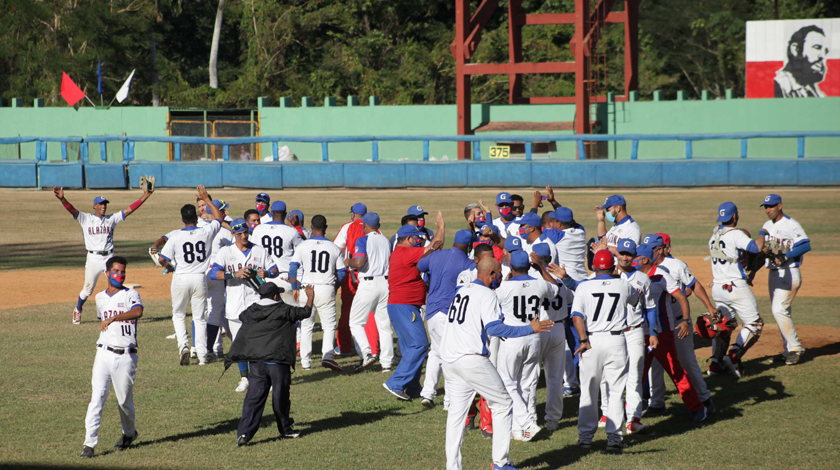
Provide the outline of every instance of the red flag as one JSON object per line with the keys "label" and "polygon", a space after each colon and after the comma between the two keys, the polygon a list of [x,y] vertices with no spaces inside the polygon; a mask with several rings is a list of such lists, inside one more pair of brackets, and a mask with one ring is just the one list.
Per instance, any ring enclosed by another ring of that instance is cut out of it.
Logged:
{"label": "red flag", "polygon": [[75,105],[79,101],[86,96],[84,92],[79,88],[65,72],[63,72],[61,88],[61,95],[67,102],[71,106]]}

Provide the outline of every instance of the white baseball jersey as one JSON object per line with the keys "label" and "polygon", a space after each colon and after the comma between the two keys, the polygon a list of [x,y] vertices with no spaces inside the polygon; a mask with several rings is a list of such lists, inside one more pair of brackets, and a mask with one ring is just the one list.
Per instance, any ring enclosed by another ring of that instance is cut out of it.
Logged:
{"label": "white baseball jersey", "polygon": [[[679,310],[678,304],[673,298],[671,294],[680,290],[680,283],[663,268],[659,266],[655,266],[648,274],[650,282],[651,295],[656,303],[657,311],[658,327],[660,332],[672,331],[675,324],[673,310],[675,304]],[[680,309],[680,317],[683,315]]]}
{"label": "white baseball jersey", "polygon": [[[461,271],[458,276],[456,280],[456,286],[461,287],[470,283],[471,283],[477,279],[477,271],[476,266],[472,268]],[[507,277],[510,272],[510,267],[506,264],[501,264],[501,276],[504,281]]]}
{"label": "white baseball jersey", "polygon": [[201,228],[210,224],[211,223],[207,221],[200,217],[197,220],[196,227]]}
{"label": "white baseball jersey", "polygon": [[331,241],[322,236],[316,236],[300,243],[296,248],[291,262],[299,264],[303,274],[298,274],[297,278],[304,284],[333,285],[336,280],[336,270],[345,268],[344,258],[339,248]]}
{"label": "white baseball jersey", "polygon": [[607,245],[610,246],[615,247],[620,239],[628,238],[634,240],[635,244],[639,244],[641,240],[641,233],[640,226],[628,215],[620,221],[616,222],[614,226],[609,229],[605,236],[607,240]]}
{"label": "white baseball jersey", "polygon": [[[275,262],[271,255],[259,245],[249,242],[249,248],[243,252],[236,244],[223,247],[213,256],[213,265],[226,273],[234,273],[245,267],[253,269],[262,269],[267,271],[272,268],[276,268]],[[226,300],[225,305],[226,317],[232,319],[238,319],[240,314],[249,306],[259,299],[259,294],[242,279],[236,278],[226,280]]]}
{"label": "white baseball jersey", "polygon": [[[137,306],[143,306],[139,293],[135,289],[124,288],[113,295],[109,295],[103,290],[95,296],[98,318],[104,320],[127,312]],[[105,330],[101,332],[96,344],[118,348],[137,347],[137,336],[136,319],[128,321],[114,321]]]}
{"label": "white baseball jersey", "polygon": [[[789,251],[798,243],[809,240],[801,225],[796,221],[785,214],[777,223],[769,220],[763,225],[762,230],[765,234],[765,244],[769,244],[771,248],[775,252],[781,251],[785,253]],[[781,268],[799,267],[802,263],[804,254],[789,260],[782,264]],[[767,260],[765,266],[769,269],[777,270],[779,267]]]}
{"label": "white baseball jersey", "polygon": [[500,235],[504,238],[508,238],[512,236],[519,237],[519,230],[520,224],[512,221],[515,219],[511,219],[511,222],[505,223],[501,217],[493,219],[492,224],[498,228]]}
{"label": "white baseball jersey", "polygon": [[574,298],[574,293],[564,285],[556,277],[552,276],[555,280],[555,285],[559,288],[557,295],[553,298],[545,298],[543,304],[543,308],[547,313],[548,319],[556,323],[565,320],[569,315],[569,311]]}
{"label": "white baseball jersey", "polygon": [[339,248],[343,250],[346,248],[347,240],[347,234],[349,226],[353,223],[353,220],[342,225],[334,240],[334,242]]}
{"label": "white baseball jersey", "polygon": [[214,254],[223,247],[235,244],[235,238],[229,230],[222,227],[217,233],[212,242],[211,247],[211,253]]}
{"label": "white baseball jersey", "polygon": [[715,257],[716,234],[711,237],[709,244],[712,255],[712,272],[715,283],[721,283],[726,284],[737,280],[746,279],[747,276],[740,262],[739,262],[742,251],[745,251],[752,241],[742,230],[725,228],[722,225],[715,230],[723,230],[726,232],[720,235],[719,248],[724,257]]}
{"label": "white baseball jersey", "polygon": [[76,217],[77,222],[82,226],[85,246],[88,251],[103,251],[108,252],[113,251],[114,247],[113,242],[113,233],[117,225],[125,219],[125,215],[123,211],[107,215],[101,218],[95,215],[79,211]]}
{"label": "white baseball jersey", "polygon": [[170,261],[175,261],[175,274],[203,274],[208,271],[212,256],[212,244],[221,227],[220,221],[214,220],[201,228],[195,227],[188,227],[171,233],[159,255]]}
{"label": "white baseball jersey", "polygon": [[489,356],[485,326],[493,322],[501,320],[501,312],[498,300],[495,292],[482,284],[477,282],[472,282],[458,290],[449,309],[442,334],[439,353],[442,361],[452,363],[465,355],[474,355]]}
{"label": "white baseball jersey", "polygon": [[587,333],[618,331],[626,329],[627,305],[636,305],[638,301],[638,294],[627,281],[621,278],[615,278],[607,274],[596,276],[579,283],[576,289],[572,308],[573,314],[580,314],[584,319]]}
{"label": "white baseball jersey", "polygon": [[[638,293],[640,298],[638,304],[634,306],[629,304],[627,306],[627,327],[635,327],[642,323],[645,319],[647,309],[656,309],[656,303],[651,292],[651,282],[648,276],[642,272],[634,269],[632,272],[628,273],[621,271],[622,278],[630,284]],[[655,327],[658,325],[651,325]]]}
{"label": "white baseball jersey", "polygon": [[[680,285],[681,290],[685,293],[685,290],[694,286],[697,281],[687,264],[683,261],[668,255],[660,264],[660,267],[664,268]],[[679,304],[673,296],[671,299],[671,308],[672,318],[675,322],[682,317],[682,312]]]}
{"label": "white baseball jersey", "polygon": [[296,229],[281,222],[272,222],[274,221],[258,225],[253,231],[250,240],[262,246],[274,259],[280,272],[286,274],[289,270],[289,266],[295,251],[296,246],[302,242],[302,238]]}
{"label": "white baseball jersey", "polygon": [[271,222],[273,222],[273,215],[271,211],[267,211],[266,214],[265,214],[260,217],[260,224],[267,224]]}
{"label": "white baseball jersey", "polygon": [[555,245],[557,256],[559,263],[563,265],[568,275],[578,281],[585,279],[588,274],[585,263],[586,263],[587,244],[585,228],[580,225],[576,225],[567,229],[559,230],[561,236]]}
{"label": "white baseball jersey", "polygon": [[391,250],[389,241],[380,231],[375,231],[357,239],[355,249],[354,258],[362,256],[366,256],[366,263],[358,272],[359,277],[379,277],[388,275]]}
{"label": "white baseball jersey", "polygon": [[543,321],[548,319],[547,310],[543,308],[545,299],[554,299],[559,293],[559,287],[542,279],[536,279],[528,275],[519,275],[508,280],[503,281],[500,286],[495,292],[501,307],[503,321],[506,325],[515,326],[521,326],[528,325],[534,318]]}

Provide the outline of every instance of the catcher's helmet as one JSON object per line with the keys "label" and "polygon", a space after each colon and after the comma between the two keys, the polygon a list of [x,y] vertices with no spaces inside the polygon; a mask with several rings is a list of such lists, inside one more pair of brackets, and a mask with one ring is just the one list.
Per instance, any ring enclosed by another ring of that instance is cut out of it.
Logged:
{"label": "catcher's helmet", "polygon": [[695,330],[698,335],[704,338],[710,339],[715,338],[718,334],[722,334],[727,332],[731,332],[731,328],[727,324],[725,319],[717,323],[715,323],[710,315],[703,315],[698,317],[695,326]]}
{"label": "catcher's helmet", "polygon": [[613,254],[608,250],[600,250],[594,255],[593,264],[593,268],[600,270],[612,270],[615,266]]}

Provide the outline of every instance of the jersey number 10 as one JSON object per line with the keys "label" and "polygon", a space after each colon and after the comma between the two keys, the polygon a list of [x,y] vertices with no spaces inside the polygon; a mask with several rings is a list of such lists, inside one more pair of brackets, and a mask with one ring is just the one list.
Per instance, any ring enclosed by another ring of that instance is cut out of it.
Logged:
{"label": "jersey number 10", "polygon": [[329,269],[330,259],[330,253],[326,251],[321,252],[311,251],[311,267],[310,271],[312,272],[327,273]]}

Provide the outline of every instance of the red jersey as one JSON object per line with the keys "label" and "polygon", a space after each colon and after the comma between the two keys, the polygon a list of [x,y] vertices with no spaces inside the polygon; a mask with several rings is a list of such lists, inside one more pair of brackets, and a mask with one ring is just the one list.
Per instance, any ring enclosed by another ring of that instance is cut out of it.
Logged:
{"label": "red jersey", "polygon": [[416,265],[425,253],[425,247],[409,247],[397,246],[391,255],[389,261],[389,304],[402,305],[425,305],[427,288]]}
{"label": "red jersey", "polygon": [[[504,254],[504,250],[498,246],[494,244],[492,246],[493,254],[494,258],[501,263],[502,258]],[[473,249],[481,244],[480,242],[474,242],[473,245]]]}

